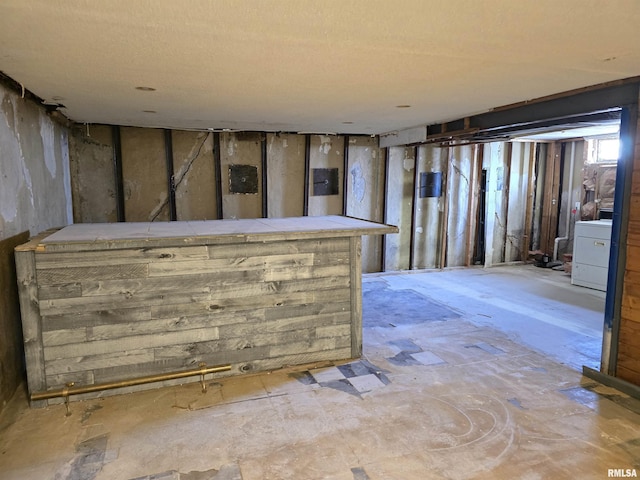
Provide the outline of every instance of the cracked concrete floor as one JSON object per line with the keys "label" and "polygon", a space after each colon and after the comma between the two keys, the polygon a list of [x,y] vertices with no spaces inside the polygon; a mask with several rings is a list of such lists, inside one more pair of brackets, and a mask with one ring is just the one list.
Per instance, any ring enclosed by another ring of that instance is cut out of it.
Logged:
{"label": "cracked concrete floor", "polygon": [[607,478],[609,469],[640,469],[640,402],[583,377],[576,366],[581,360],[594,361],[592,344],[597,344],[604,295],[569,285],[568,278],[527,266],[422,273],[366,275],[364,279],[364,357],[339,364],[311,365],[255,375],[209,381],[208,393],[202,394],[198,383],[74,403],[68,418],[62,405],[30,410],[19,393],[0,418],[0,479],[172,479],[189,480],[320,479],[518,479]]}

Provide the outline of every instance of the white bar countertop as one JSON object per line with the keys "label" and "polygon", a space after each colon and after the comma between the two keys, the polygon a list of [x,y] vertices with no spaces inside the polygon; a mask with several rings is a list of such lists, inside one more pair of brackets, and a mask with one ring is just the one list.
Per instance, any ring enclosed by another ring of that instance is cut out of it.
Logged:
{"label": "white bar countertop", "polygon": [[231,219],[200,221],[146,222],[97,223],[69,225],[40,240],[36,250],[40,252],[67,251],[82,251],[98,249],[110,249],[144,247],[259,242],[286,240],[359,236],[398,233],[397,227],[350,217],[336,216],[318,216],[248,219]]}

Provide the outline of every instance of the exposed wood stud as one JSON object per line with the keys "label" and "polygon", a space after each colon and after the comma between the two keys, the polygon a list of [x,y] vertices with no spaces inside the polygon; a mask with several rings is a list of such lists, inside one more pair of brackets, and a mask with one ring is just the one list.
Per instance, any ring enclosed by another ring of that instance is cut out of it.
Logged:
{"label": "exposed wood stud", "polygon": [[[383,223],[386,224],[388,220],[387,205],[388,187],[390,166],[389,162],[390,154],[390,147],[388,147],[383,149],[384,153],[384,187],[383,185],[384,190],[382,200]],[[386,235],[382,235],[381,254],[381,271],[386,271]]]}
{"label": "exposed wood stud", "polygon": [[164,129],[164,142],[165,148],[166,170],[167,177],[168,199],[169,212],[170,216],[170,221],[177,221],[176,198],[176,190],[174,170],[173,159],[173,152],[172,131],[169,129]]}
{"label": "exposed wood stud", "polygon": [[417,209],[418,192],[419,184],[419,160],[418,158],[419,150],[416,146],[412,147],[415,162],[414,165],[413,191],[412,198],[412,207],[410,227],[411,229],[410,235],[409,258],[409,270],[414,269],[414,262],[415,254],[414,250],[416,242],[415,237],[416,234],[415,229]]}
{"label": "exposed wood stud", "polygon": [[342,214],[347,216],[348,208],[348,180],[349,158],[349,135],[345,135],[343,138],[343,199],[343,203]]}
{"label": "exposed wood stud", "polygon": [[220,132],[214,132],[213,137],[214,145],[213,149],[214,159],[214,163],[216,182],[216,202],[217,218],[222,220],[223,216],[222,173],[221,159],[220,142]]}
{"label": "exposed wood stud", "polygon": [[112,134],[113,161],[114,175],[114,185],[116,201],[116,214],[118,222],[125,222],[125,207],[122,164],[122,152],[120,128],[119,126],[111,126]]}
{"label": "exposed wood stud", "polygon": [[473,233],[475,230],[475,221],[476,199],[479,189],[476,183],[478,164],[478,144],[472,146],[470,177],[468,182],[469,188],[467,210],[467,217],[465,237],[465,266],[470,266],[471,264],[473,253]]}
{"label": "exposed wood stud", "polygon": [[310,165],[311,143],[311,138],[308,133],[305,137],[305,155],[304,159],[305,163],[304,168],[304,185],[303,208],[303,216],[308,216],[309,206],[309,199],[310,177]]}
{"label": "exposed wood stud", "polygon": [[263,133],[261,136],[261,160],[262,182],[261,188],[262,194],[262,218],[268,218],[268,172],[267,167],[268,169],[267,137],[267,133]]}
{"label": "exposed wood stud", "polygon": [[444,203],[444,207],[442,215],[440,238],[441,242],[439,269],[445,268],[447,260],[448,237],[449,213],[449,192],[451,189],[449,182],[451,177],[450,172],[450,165],[452,161],[453,153],[453,149],[449,147],[442,147],[447,149],[447,161],[443,172],[444,180],[443,178],[444,187],[442,193],[441,201]]}
{"label": "exposed wood stud", "polygon": [[548,254],[552,252],[555,236],[557,230],[558,196],[560,169],[560,164],[561,148],[559,142],[547,143],[547,153],[545,161],[545,169],[544,188],[542,206],[541,233],[540,238],[540,248],[543,252]]}
{"label": "exposed wood stud", "polygon": [[506,145],[506,150],[504,160],[503,190],[502,191],[505,216],[504,223],[505,227],[502,242],[501,261],[506,262],[507,243],[509,242],[509,237],[508,233],[509,225],[508,219],[509,215],[510,182],[511,178],[511,168],[513,152],[513,144],[509,141]]}
{"label": "exposed wood stud", "polygon": [[521,245],[521,256],[520,260],[526,261],[528,257],[528,253],[532,247],[531,242],[533,226],[532,224],[533,220],[534,199],[535,191],[535,161],[538,144],[531,144],[529,152],[528,178],[526,200],[526,207],[523,234]]}

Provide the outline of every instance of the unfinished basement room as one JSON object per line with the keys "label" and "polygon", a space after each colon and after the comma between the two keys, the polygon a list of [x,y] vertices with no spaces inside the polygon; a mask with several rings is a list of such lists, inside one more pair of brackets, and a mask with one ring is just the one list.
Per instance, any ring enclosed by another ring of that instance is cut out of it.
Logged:
{"label": "unfinished basement room", "polygon": [[640,475],[640,5],[636,0],[400,1],[191,0],[93,1],[2,0],[0,8],[0,480],[257,480],[594,479]]}

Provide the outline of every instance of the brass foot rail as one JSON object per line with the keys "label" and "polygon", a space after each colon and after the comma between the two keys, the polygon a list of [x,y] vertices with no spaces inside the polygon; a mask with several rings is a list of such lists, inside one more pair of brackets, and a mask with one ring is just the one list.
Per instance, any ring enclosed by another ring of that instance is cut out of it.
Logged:
{"label": "brass foot rail", "polygon": [[84,386],[76,386],[73,382],[67,384],[64,388],[40,392],[35,392],[30,395],[30,400],[33,401],[43,400],[60,397],[64,397],[67,410],[67,416],[70,415],[69,408],[69,396],[74,395],[132,386],[161,381],[183,378],[191,376],[200,375],[203,394],[206,392],[206,384],[204,378],[205,374],[229,371],[232,365],[221,365],[212,367],[208,367],[202,362],[197,369],[153,375],[118,381]]}

